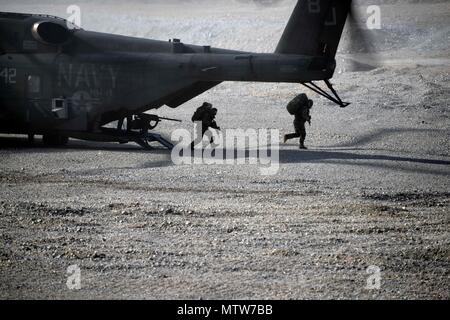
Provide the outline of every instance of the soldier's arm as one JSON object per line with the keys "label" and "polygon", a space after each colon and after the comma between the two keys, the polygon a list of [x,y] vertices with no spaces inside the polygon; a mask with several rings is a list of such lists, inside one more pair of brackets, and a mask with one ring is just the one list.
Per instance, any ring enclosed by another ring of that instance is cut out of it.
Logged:
{"label": "soldier's arm", "polygon": [[220,130],[220,128],[217,124],[216,121],[214,121],[212,122],[210,127],[214,129]]}

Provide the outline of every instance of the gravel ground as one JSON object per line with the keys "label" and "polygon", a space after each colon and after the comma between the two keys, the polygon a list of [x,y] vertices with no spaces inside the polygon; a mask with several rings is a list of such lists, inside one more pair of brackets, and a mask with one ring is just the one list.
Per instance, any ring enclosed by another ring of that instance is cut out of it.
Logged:
{"label": "gravel ground", "polygon": [[[354,104],[343,110],[314,95],[313,125],[308,130],[308,151],[300,151],[294,142],[280,146],[280,168],[275,176],[261,176],[258,165],[173,165],[169,151],[159,149],[149,152],[132,145],[103,144],[73,140],[65,149],[47,149],[39,141],[30,147],[23,137],[0,136],[0,298],[63,299],[125,298],[130,299],[254,299],[384,299],[450,299],[450,265],[450,157],[449,126],[450,68],[445,43],[428,55],[423,50],[411,51],[409,42],[400,48],[396,46],[384,50],[384,66],[368,72],[339,72],[333,80],[344,98]],[[224,128],[277,128],[284,134],[291,130],[292,119],[283,107],[301,89],[297,85],[224,83],[176,110],[161,109],[159,115],[184,119],[181,127],[191,130],[190,115],[201,102],[210,101],[219,108],[218,123]],[[66,285],[67,267],[77,264],[81,270],[81,290],[69,290]],[[428,22],[444,21],[441,30],[448,25],[448,6],[437,2],[438,10],[429,9]],[[379,289],[366,289],[369,266],[380,267],[381,285]],[[163,123],[160,131],[168,137],[179,124]],[[274,20],[281,19],[291,9],[275,8]],[[240,12],[232,6],[230,16]],[[246,17],[252,17],[253,12],[245,11]],[[209,8],[201,19],[214,10]]]}

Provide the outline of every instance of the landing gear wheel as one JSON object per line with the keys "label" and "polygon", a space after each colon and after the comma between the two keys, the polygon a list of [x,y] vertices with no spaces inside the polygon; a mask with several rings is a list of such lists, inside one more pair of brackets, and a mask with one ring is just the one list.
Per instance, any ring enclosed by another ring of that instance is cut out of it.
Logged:
{"label": "landing gear wheel", "polygon": [[28,136],[28,142],[30,145],[34,144],[35,140],[35,135],[33,133],[29,133]]}
{"label": "landing gear wheel", "polygon": [[48,146],[55,147],[64,146],[68,143],[69,139],[67,136],[65,136],[57,134],[44,134],[43,137],[43,143]]}

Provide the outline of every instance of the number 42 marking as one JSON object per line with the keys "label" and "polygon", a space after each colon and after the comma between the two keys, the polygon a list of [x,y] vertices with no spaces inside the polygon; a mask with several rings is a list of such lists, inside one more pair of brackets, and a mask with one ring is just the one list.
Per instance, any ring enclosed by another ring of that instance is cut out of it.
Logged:
{"label": "number 42 marking", "polygon": [[16,84],[16,78],[17,72],[16,68],[2,68],[0,72],[0,77],[3,78],[4,78],[4,83],[7,84]]}

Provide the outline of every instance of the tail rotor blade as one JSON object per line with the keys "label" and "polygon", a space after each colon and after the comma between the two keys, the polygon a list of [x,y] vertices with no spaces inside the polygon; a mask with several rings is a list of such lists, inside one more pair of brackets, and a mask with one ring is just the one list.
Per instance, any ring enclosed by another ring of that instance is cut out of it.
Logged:
{"label": "tail rotor blade", "polygon": [[354,71],[364,71],[376,68],[379,64],[373,37],[373,31],[366,28],[364,23],[360,22],[360,19],[353,5],[349,13],[349,23],[348,27],[349,35],[349,42],[348,49],[353,57],[348,59],[350,64],[350,68]]}

